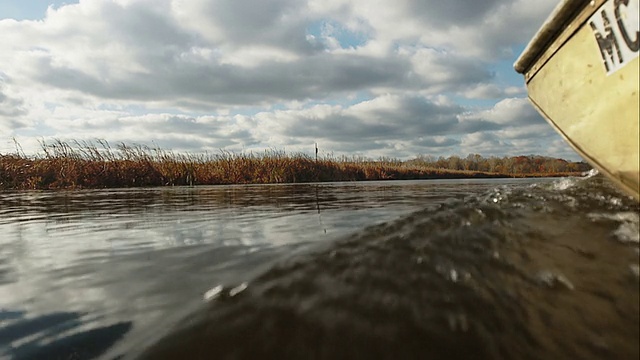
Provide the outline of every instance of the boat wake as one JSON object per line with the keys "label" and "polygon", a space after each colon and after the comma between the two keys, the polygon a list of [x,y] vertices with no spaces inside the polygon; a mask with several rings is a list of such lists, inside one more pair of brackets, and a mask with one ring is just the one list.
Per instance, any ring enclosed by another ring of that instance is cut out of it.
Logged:
{"label": "boat wake", "polygon": [[618,192],[599,176],[594,174],[583,178],[561,180],[550,184],[519,188],[499,187],[480,196],[471,196],[417,212],[396,221],[368,228],[322,249],[291,258],[246,283],[221,286],[208,296],[206,307],[186,319],[181,325],[142,354],[143,359],[211,358],[231,359],[270,358],[359,359],[423,358],[442,359],[638,358],[638,348],[638,204]]}

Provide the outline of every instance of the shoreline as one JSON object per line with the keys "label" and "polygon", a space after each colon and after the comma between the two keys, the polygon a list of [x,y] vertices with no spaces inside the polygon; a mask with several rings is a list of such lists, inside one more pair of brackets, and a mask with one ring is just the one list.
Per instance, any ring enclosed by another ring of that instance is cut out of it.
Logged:
{"label": "shoreline", "polygon": [[[294,164],[256,169],[253,177],[241,173],[241,164],[225,164],[209,162],[194,164],[174,164],[158,162],[137,162],[129,160],[103,161],[103,162],[61,158],[47,159],[26,159],[14,156],[0,155],[0,190],[53,190],[150,187],[266,184],[279,184],[329,182],[404,180],[477,179],[565,177],[583,176],[583,172],[525,173],[506,174],[506,173],[410,167],[396,167],[380,164],[359,164],[307,159],[295,159]],[[10,167],[14,171],[5,171]],[[171,168],[178,171],[166,171]]]}
{"label": "shoreline", "polygon": [[[361,158],[313,158],[305,154],[286,154],[282,151],[270,150],[260,154],[250,153],[233,153],[223,150],[218,154],[177,154],[165,150],[136,145],[119,144],[115,150],[100,141],[101,149],[92,143],[77,143],[73,146],[57,140],[53,145],[42,144],[43,154],[31,157],[21,154],[0,154],[0,190],[46,190],[115,188],[248,184],[268,184],[361,181],[496,178],[526,178],[580,176],[591,168],[585,164],[538,156],[496,157],[484,158],[479,155],[470,155],[465,159],[455,156],[435,159],[420,157],[405,161],[394,159],[373,160]],[[501,171],[482,171],[486,169],[492,169]]]}

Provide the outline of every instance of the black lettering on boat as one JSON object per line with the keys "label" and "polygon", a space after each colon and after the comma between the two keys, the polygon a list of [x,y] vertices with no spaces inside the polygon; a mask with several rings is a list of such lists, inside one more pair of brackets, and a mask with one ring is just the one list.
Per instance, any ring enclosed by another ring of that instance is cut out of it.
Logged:
{"label": "black lettering on boat", "polygon": [[[607,15],[605,10],[601,10],[600,14],[601,14],[605,35],[601,34],[593,19],[589,23],[593,31],[602,56],[603,62],[608,73],[611,68],[615,68],[616,60],[614,54],[614,50],[618,60],[618,64],[623,64],[623,59],[619,44],[617,40],[614,32],[611,26],[611,23]],[[612,62],[610,67],[609,60]]]}
{"label": "black lettering on boat", "polygon": [[615,15],[617,22],[618,28],[626,44],[630,50],[634,52],[638,52],[640,47],[640,32],[636,30],[635,36],[635,40],[632,40],[627,32],[627,29],[624,23],[624,19],[621,13],[620,5],[624,5],[626,8],[629,4],[629,0],[615,0],[614,4],[615,8]]}
{"label": "black lettering on boat", "polygon": [[602,61],[606,70],[607,76],[623,68],[634,60],[640,56],[640,25],[638,22],[638,15],[639,0],[607,0],[591,17],[588,22],[595,38]]}

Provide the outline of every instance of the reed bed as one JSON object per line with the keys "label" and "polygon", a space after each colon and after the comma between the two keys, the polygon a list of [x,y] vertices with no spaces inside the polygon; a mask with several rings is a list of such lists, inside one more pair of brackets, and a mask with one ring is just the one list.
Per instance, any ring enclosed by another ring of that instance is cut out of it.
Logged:
{"label": "reed bed", "polygon": [[[52,143],[41,142],[42,153],[31,157],[17,152],[13,154],[0,154],[0,189],[59,189],[136,187],[235,184],[295,183],[304,182],[353,181],[399,179],[421,179],[525,176],[522,174],[507,174],[473,171],[440,169],[414,165],[392,159],[374,161],[361,158],[334,158],[328,157],[317,159],[301,153],[289,154],[276,150],[270,150],[260,153],[234,153],[223,150],[216,154],[180,154],[158,148],[153,148],[143,145],[128,145],[120,142],[114,149],[107,141],[85,142],[65,142],[57,140]],[[546,177],[550,174],[539,174]]]}

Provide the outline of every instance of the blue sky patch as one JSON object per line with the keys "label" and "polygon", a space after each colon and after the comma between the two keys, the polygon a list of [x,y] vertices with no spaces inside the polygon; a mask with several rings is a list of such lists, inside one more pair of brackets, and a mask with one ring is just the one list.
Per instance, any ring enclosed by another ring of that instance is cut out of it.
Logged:
{"label": "blue sky patch", "polygon": [[312,23],[307,29],[307,34],[312,36],[320,41],[325,43],[325,45],[329,45],[328,40],[332,38],[336,40],[342,49],[356,48],[365,45],[368,40],[368,36],[361,32],[356,32],[352,31],[339,22],[330,20],[323,20]]}
{"label": "blue sky patch", "polygon": [[17,20],[39,20],[44,18],[47,10],[51,4],[54,8],[58,8],[63,5],[68,4],[75,4],[79,2],[79,0],[67,0],[63,1],[49,0],[0,0],[0,20],[9,18]]}

